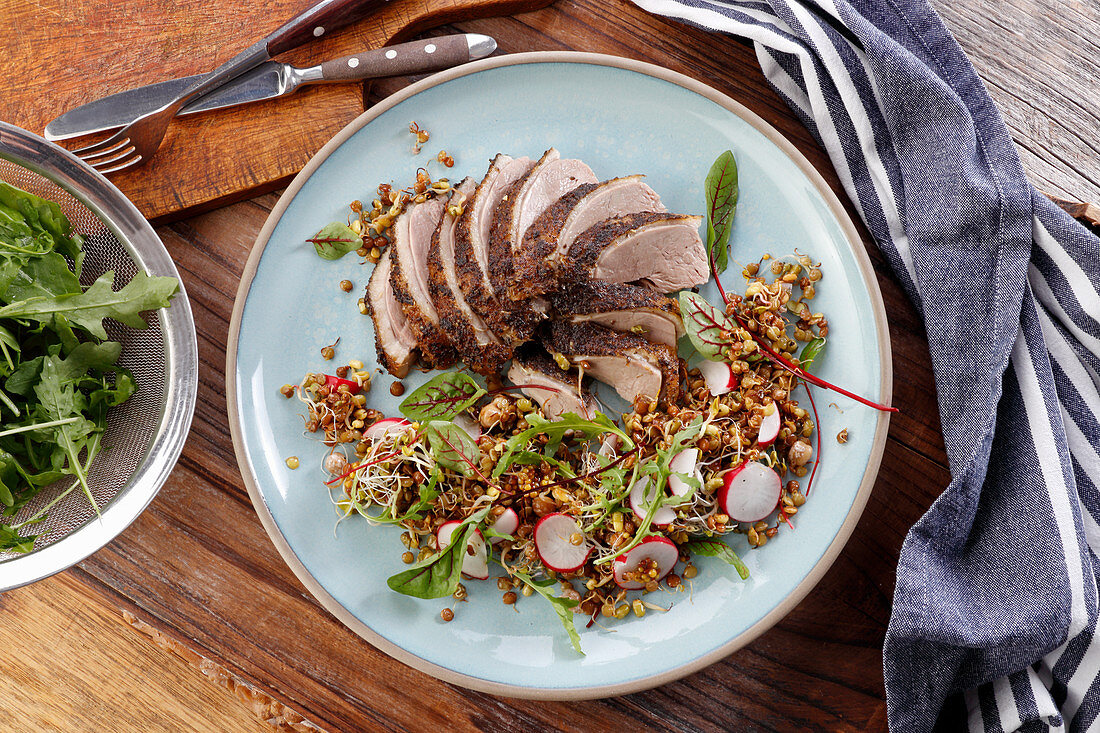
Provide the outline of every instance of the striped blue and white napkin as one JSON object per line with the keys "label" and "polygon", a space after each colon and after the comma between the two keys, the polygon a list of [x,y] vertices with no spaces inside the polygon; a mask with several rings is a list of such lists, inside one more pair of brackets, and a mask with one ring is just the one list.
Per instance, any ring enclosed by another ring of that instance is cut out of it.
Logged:
{"label": "striped blue and white napkin", "polygon": [[1003,120],[964,54],[926,0],[634,0],[641,8],[707,29],[752,39],[765,76],[826,149],[850,198],[924,319],[936,378],[952,482],[905,538],[883,658],[890,726],[896,732],[968,729],[972,731],[1086,730],[1100,724],[1100,636],[1096,636],[1100,561],[1100,241],[1030,187]]}

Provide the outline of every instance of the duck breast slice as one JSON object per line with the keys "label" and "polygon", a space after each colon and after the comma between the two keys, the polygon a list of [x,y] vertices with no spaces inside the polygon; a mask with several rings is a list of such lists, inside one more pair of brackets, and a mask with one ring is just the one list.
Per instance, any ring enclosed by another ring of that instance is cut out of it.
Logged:
{"label": "duck breast slice", "polygon": [[484,375],[496,374],[509,355],[487,324],[468,304],[463,293],[455,263],[455,233],[457,218],[450,213],[450,208],[467,206],[476,188],[476,182],[468,177],[455,187],[447,204],[447,208],[433,237],[428,254],[428,290],[439,316],[439,326],[446,334],[462,359],[473,370]]}
{"label": "duck breast slice", "polygon": [[578,392],[579,372],[572,370],[564,370],[540,347],[533,343],[523,345],[517,350],[507,374],[509,381],[520,387],[520,391],[540,405],[544,416],[551,421],[566,413],[573,413],[589,419],[597,409],[596,401],[586,392]]}
{"label": "duck breast slice", "polygon": [[441,221],[446,206],[443,197],[433,197],[404,211],[395,221],[393,231],[391,284],[395,297],[400,304],[420,349],[422,360],[429,367],[442,368],[452,365],[457,359],[457,355],[448,337],[439,325],[439,317],[429,292],[427,267],[428,253],[432,239]]}
{"label": "duck breast slice", "polygon": [[374,326],[376,351],[379,363],[390,373],[399,378],[405,377],[414,358],[417,341],[394,294],[390,285],[391,265],[391,251],[387,249],[377,263],[368,284],[367,293],[367,303]]}
{"label": "duck breast slice", "polygon": [[489,278],[488,270],[490,233],[493,213],[507,190],[530,170],[534,163],[527,157],[515,159],[499,153],[491,162],[489,169],[466,204],[456,224],[454,234],[454,252],[455,268],[460,288],[469,307],[488,325],[493,337],[482,350],[493,344],[505,344],[499,349],[479,355],[473,362],[492,364],[496,370],[511,356],[511,345],[518,342],[517,335],[508,323]]}
{"label": "duck breast slice", "polygon": [[679,361],[674,350],[666,345],[653,343],[636,334],[616,331],[594,323],[574,323],[559,320],[550,322],[545,330],[544,345],[550,352],[561,354],[574,365],[582,366],[584,373],[614,388],[621,397],[631,403],[640,397],[662,401],[674,401],[679,393]]}
{"label": "duck breast slice", "polygon": [[642,282],[660,292],[667,293],[705,283],[709,277],[707,253],[698,230],[703,217],[656,213],[641,213],[614,218],[590,228],[575,239],[563,261],[563,281],[580,278],[588,278],[610,282]]}
{"label": "duck breast slice", "polygon": [[666,211],[658,195],[637,175],[613,179],[596,184],[582,184],[560,198],[546,209],[524,233],[522,244],[514,253],[514,275],[508,285],[508,298],[516,302],[551,292],[558,286],[560,261],[578,235],[605,220],[629,214]]}
{"label": "duck breast slice", "polygon": [[685,334],[678,304],[676,300],[647,288],[625,283],[613,283],[590,280],[564,287],[548,298],[556,318],[576,323],[593,322],[615,330],[635,333],[654,343],[663,344],[676,349],[678,339]]}
{"label": "duck breast slice", "polygon": [[504,339],[513,346],[530,339],[535,326],[544,318],[545,302],[508,302],[507,289],[516,276],[512,262],[522,244],[524,233],[539,216],[556,201],[580,185],[596,183],[597,179],[589,167],[579,160],[561,158],[557,150],[550,148],[526,175],[514,183],[502,197],[492,215],[492,226],[489,242],[489,279],[502,309],[503,318],[509,327]]}

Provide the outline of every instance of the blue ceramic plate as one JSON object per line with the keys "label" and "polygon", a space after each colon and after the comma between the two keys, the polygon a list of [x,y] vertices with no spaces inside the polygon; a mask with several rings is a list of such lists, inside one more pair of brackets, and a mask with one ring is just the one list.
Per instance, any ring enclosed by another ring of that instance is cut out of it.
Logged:
{"label": "blue ceramic plate", "polygon": [[[339,524],[322,482],[323,445],[303,435],[300,403],[282,398],[277,388],[325,367],[318,350],[340,338],[336,364],[357,358],[375,367],[372,326],[356,307],[371,270],[352,255],[335,262],[320,260],[305,241],[327,222],[345,218],[352,199],[370,200],[378,181],[405,182],[441,148],[455,157],[451,179],[482,175],[496,152],[537,157],[550,146],[587,162],[601,179],[641,172],[672,212],[701,213],[704,207],[703,179],[712,161],[726,148],[735,151],[740,171],[740,199],[732,240],[734,263],[724,275],[727,289],[743,290],[740,265],[767,253],[785,254],[796,248],[824,264],[816,302],[830,320],[829,348],[818,368],[820,375],[883,403],[890,400],[889,342],[880,294],[854,227],[825,183],[802,156],[757,116],[707,86],[655,66],[593,54],[539,53],[487,59],[420,81],[361,116],[323,148],[288,188],[264,226],[244,272],[231,325],[228,359],[230,420],[239,463],[259,516],[290,567],[326,608],[365,639],[406,663],[450,682],[498,694],[561,699],[622,694],[670,681],[727,656],[774,624],[814,586],[845,543],[865,504],[877,471],[886,433],[887,417],[835,394],[818,393],[824,451],[810,500],[796,516],[797,532],[784,531],[760,550],[750,551],[740,535],[732,540],[752,572],[745,582],[728,565],[702,557],[691,593],[661,594],[649,600],[672,606],[668,612],[580,631],[585,656],[574,653],[553,611],[537,597],[521,598],[515,609],[502,604],[495,583],[468,582],[470,597],[449,624],[439,618],[447,600],[421,601],[389,591],[385,578],[403,569],[399,530],[352,519]],[[399,414],[388,376],[378,376],[368,404],[388,414]],[[432,134],[420,157],[411,156],[409,122],[414,120]],[[404,383],[410,391],[427,377],[415,371]],[[846,427],[851,439],[841,447],[832,437]],[[357,287],[343,294],[337,283],[346,277]],[[299,456],[300,469],[288,470],[285,458]],[[714,302],[718,295],[711,284],[703,291]]]}

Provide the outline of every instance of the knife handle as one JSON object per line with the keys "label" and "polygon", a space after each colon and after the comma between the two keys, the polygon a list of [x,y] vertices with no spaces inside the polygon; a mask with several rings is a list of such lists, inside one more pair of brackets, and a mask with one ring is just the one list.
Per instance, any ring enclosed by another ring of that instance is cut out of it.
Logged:
{"label": "knife handle", "polygon": [[360,20],[390,0],[323,0],[274,31],[265,40],[267,53],[272,57],[302,45],[326,34]]}
{"label": "knife handle", "polygon": [[323,81],[350,81],[430,72],[462,64],[470,60],[470,46],[465,35],[460,34],[410,42],[373,50],[324,62],[320,65]]}

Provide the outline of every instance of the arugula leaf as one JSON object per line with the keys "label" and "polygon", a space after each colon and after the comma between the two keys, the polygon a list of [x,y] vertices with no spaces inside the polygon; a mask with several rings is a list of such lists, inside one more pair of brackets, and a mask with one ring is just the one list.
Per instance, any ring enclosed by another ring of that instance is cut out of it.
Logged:
{"label": "arugula leaf", "polygon": [[707,209],[707,244],[708,256],[716,273],[722,273],[728,266],[728,243],[739,194],[737,165],[732,151],[728,150],[717,156],[705,180],[705,190]]}
{"label": "arugula leaf", "polygon": [[454,592],[460,580],[463,557],[469,538],[477,528],[477,524],[488,514],[491,505],[487,505],[480,510],[464,520],[454,531],[451,543],[441,551],[414,564],[407,569],[388,578],[387,583],[388,587],[397,592],[418,598],[427,599],[446,597]]}
{"label": "arugula leaf", "polygon": [[424,428],[432,455],[439,465],[468,477],[477,476],[480,457],[480,450],[470,435],[460,427],[451,422],[433,421],[426,424]]}
{"label": "arugula leaf", "polygon": [[31,298],[0,307],[0,317],[37,320],[52,326],[55,315],[60,315],[73,325],[100,339],[106,339],[107,335],[101,320],[111,318],[135,329],[145,329],[147,324],[140,315],[143,311],[155,310],[168,305],[170,298],[179,291],[179,283],[174,278],[149,276],[141,270],[119,291],[113,291],[114,273],[110,271],[100,277],[83,293],[50,297]]}
{"label": "arugula leaf", "polygon": [[437,375],[411,393],[400,405],[399,409],[406,418],[415,422],[424,422],[432,420],[451,421],[487,393],[473,378],[461,372],[446,372]]}
{"label": "arugula leaf", "polygon": [[679,293],[679,301],[682,320],[687,335],[696,351],[710,361],[725,361],[721,350],[732,343],[732,336],[728,335],[736,331],[736,326],[723,311],[712,305],[700,295],[685,289]]}
{"label": "arugula leaf", "polygon": [[356,250],[363,245],[362,238],[357,234],[346,224],[342,222],[333,222],[321,229],[314,237],[306,240],[314,245],[318,255],[324,259],[331,260],[339,259],[349,252]]}
{"label": "arugula leaf", "polygon": [[58,204],[36,196],[4,182],[0,182],[0,204],[19,213],[28,226],[49,233],[62,253],[78,256],[82,242],[80,236],[71,234],[71,225]]}
{"label": "arugula leaf", "polygon": [[[68,460],[68,470],[77,477],[86,496],[98,514],[100,509],[92,495],[80,457],[81,450],[92,447],[91,436],[103,429],[84,417],[88,407],[87,397],[75,388],[74,366],[55,356],[47,356],[44,361],[39,383],[34,387],[34,391],[49,418],[53,420],[66,420],[74,417],[79,419],[59,425],[55,428],[57,439]],[[86,457],[89,464],[95,458],[93,454]]]}
{"label": "arugula leaf", "polygon": [[81,293],[82,288],[77,277],[69,268],[69,264],[62,255],[52,252],[30,260],[18,270],[7,284],[0,296],[5,303],[37,297],[49,297]]}
{"label": "arugula leaf", "polygon": [[720,539],[714,538],[699,537],[691,539],[680,547],[692,554],[716,557],[734,566],[742,580],[749,578],[749,569],[730,546]]}
{"label": "arugula leaf", "polygon": [[549,602],[560,620],[569,637],[574,650],[579,654],[584,655],[581,645],[579,634],[575,626],[573,608],[578,605],[578,601],[556,596],[551,593],[550,588],[554,585],[555,581],[551,579],[541,580],[535,580],[528,575],[511,568],[507,568],[511,575],[519,579],[529,587]]}
{"label": "arugula leaf", "polygon": [[505,444],[505,449],[495,467],[492,477],[497,478],[516,462],[518,454],[525,453],[531,440],[542,433],[552,441],[560,441],[566,431],[580,432],[589,439],[602,436],[609,431],[618,435],[622,444],[621,451],[633,450],[634,444],[627,434],[605,415],[597,412],[592,419],[582,418],[574,413],[566,413],[551,421],[534,413],[528,414],[526,418],[531,427],[509,439]]}
{"label": "arugula leaf", "polygon": [[800,368],[804,371],[809,371],[810,367],[819,356],[824,349],[826,344],[826,339],[819,337],[815,337],[805,344],[799,355],[799,362]]}

